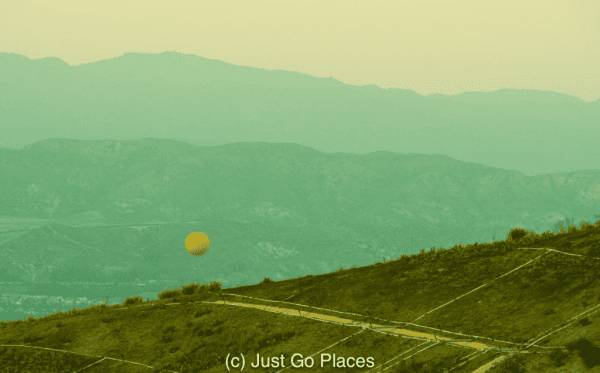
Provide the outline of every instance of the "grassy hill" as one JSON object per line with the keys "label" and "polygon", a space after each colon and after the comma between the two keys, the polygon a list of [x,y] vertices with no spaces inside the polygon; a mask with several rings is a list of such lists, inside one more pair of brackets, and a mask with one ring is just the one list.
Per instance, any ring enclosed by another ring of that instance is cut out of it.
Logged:
{"label": "grassy hill", "polygon": [[[503,241],[434,249],[363,267],[343,269],[327,274],[277,281],[265,278],[260,284],[224,289],[218,281],[207,284],[190,283],[178,289],[165,289],[156,301],[145,301],[134,294],[121,305],[99,305],[41,317],[0,323],[0,370],[10,372],[147,372],[151,371],[214,372],[239,371],[235,364],[243,362],[248,370],[264,372],[281,372],[280,356],[286,369],[301,372],[431,372],[504,372],[600,372],[600,326],[600,220],[594,224],[583,223],[578,227],[568,224],[540,234],[513,228]],[[270,363],[270,367],[252,368],[258,354]],[[309,356],[315,361],[312,367],[293,368],[290,364],[310,363]],[[360,361],[365,364],[363,368],[351,368],[343,364]]]}

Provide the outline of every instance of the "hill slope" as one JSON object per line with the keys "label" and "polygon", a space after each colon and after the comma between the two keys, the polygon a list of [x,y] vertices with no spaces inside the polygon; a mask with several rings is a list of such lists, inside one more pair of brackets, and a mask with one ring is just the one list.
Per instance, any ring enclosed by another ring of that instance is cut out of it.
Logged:
{"label": "hill slope", "polygon": [[[600,182],[600,171],[582,171],[528,177],[516,171],[508,171],[460,161],[443,156],[378,152],[365,155],[327,154],[295,144],[239,143],[213,147],[198,147],[172,140],[102,141],[47,139],[18,150],[0,149],[0,183],[2,212],[13,216],[0,217],[0,249],[0,281],[34,284],[67,282],[110,283],[145,283],[172,279],[179,282],[220,280],[233,287],[261,281],[260,275],[278,280],[328,272],[342,266],[363,265],[380,259],[415,253],[420,249],[491,240],[515,226],[542,232],[562,216],[592,217],[600,209],[597,187]],[[183,247],[184,238],[193,231],[202,231],[211,238],[211,252],[199,260],[193,260]]]}
{"label": "hill slope", "polygon": [[[272,365],[252,370],[268,372],[281,371],[281,355],[285,366],[300,364],[298,357],[314,359],[315,367],[293,369],[300,372],[327,371],[363,372],[370,369],[348,367],[348,363],[361,362],[378,372],[382,364],[393,372],[471,372],[492,362],[498,363],[487,372],[516,371],[529,372],[598,371],[600,364],[597,345],[600,340],[600,281],[600,221],[593,225],[583,224],[580,230],[571,225],[565,233],[537,235],[514,229],[504,241],[427,252],[369,266],[275,282],[265,278],[260,284],[224,289],[216,282],[206,285],[191,284],[160,293],[160,301],[146,302],[132,297],[121,306],[96,307],[0,325],[0,366],[13,369],[44,369],[49,372],[73,371],[89,365],[85,371],[149,371],[145,365],[181,372],[224,372],[228,364],[253,364],[258,354]],[[55,349],[51,351],[34,349],[33,346]]]}

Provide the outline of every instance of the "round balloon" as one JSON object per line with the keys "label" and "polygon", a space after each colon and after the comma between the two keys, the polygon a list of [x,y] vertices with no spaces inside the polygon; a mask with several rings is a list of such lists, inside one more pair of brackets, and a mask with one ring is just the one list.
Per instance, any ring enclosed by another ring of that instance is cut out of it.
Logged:
{"label": "round balloon", "polygon": [[185,241],[185,246],[188,253],[195,256],[200,256],[205,254],[209,249],[210,245],[210,241],[207,235],[201,232],[191,232],[187,237]]}

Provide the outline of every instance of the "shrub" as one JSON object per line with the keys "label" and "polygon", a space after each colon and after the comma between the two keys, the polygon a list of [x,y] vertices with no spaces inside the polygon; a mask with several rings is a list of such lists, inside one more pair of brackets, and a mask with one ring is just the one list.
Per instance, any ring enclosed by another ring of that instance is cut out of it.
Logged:
{"label": "shrub", "polygon": [[554,237],[554,232],[550,231],[546,231],[546,232],[541,233],[538,237],[544,240]]}
{"label": "shrub", "polygon": [[194,315],[195,318],[201,317],[202,316],[210,313],[213,311],[209,308],[205,307],[199,307],[196,311]]}
{"label": "shrub", "polygon": [[535,242],[537,238],[537,236],[534,231],[527,232],[526,230],[527,234],[521,238],[522,242],[525,244],[531,244]]}
{"label": "shrub", "polygon": [[172,298],[176,296],[180,295],[180,293],[179,289],[166,289],[159,293],[158,294],[158,298],[161,299]]}
{"label": "shrub", "polygon": [[134,296],[130,297],[127,297],[123,303],[123,306],[126,306],[138,303],[142,303],[143,302],[143,298],[140,296]]}
{"label": "shrub", "polygon": [[95,304],[90,306],[89,308],[93,310],[97,310],[99,311],[104,309],[108,306],[107,305],[106,303],[98,303],[100,304]]}
{"label": "shrub", "polygon": [[529,232],[527,231],[523,228],[514,228],[512,229],[511,229],[507,237],[507,240],[513,241],[527,236]]}
{"label": "shrub", "polygon": [[578,230],[576,226],[572,225],[570,225],[567,230],[568,233],[574,233],[578,232]]}
{"label": "shrub", "polygon": [[525,365],[524,361],[525,359],[522,354],[515,354],[502,361],[498,365],[497,372],[508,373],[520,373],[525,372]]}
{"label": "shrub", "polygon": [[181,290],[182,293],[186,295],[191,295],[198,291],[201,287],[201,285],[200,284],[196,282],[193,282],[186,285],[182,285]]}
{"label": "shrub", "polygon": [[562,349],[558,348],[554,349],[553,349],[549,355],[550,360],[551,360],[555,367],[559,367],[563,365],[564,365],[563,359],[564,360],[567,356],[567,355]]}
{"label": "shrub", "polygon": [[546,309],[542,312],[544,316],[547,316],[555,313],[555,310],[552,308],[548,308]]}
{"label": "shrub", "polygon": [[571,351],[577,354],[582,360],[585,365],[589,368],[600,364],[600,348],[596,347],[591,341],[584,337],[580,337],[575,340],[570,342],[566,346],[567,350]]}
{"label": "shrub", "polygon": [[411,259],[408,255],[402,254],[400,258],[397,259],[403,264],[407,264],[410,263]]}
{"label": "shrub", "polygon": [[213,280],[208,286],[209,290],[212,291],[216,291],[221,290],[222,286],[222,283],[219,281]]}
{"label": "shrub", "polygon": [[32,332],[30,332],[24,337],[23,341],[26,343],[34,343],[37,341],[38,341],[44,337],[42,337]]}
{"label": "shrub", "polygon": [[566,348],[570,351],[580,351],[588,349],[590,349],[588,348],[593,345],[591,343],[587,338],[583,337],[579,337],[576,339],[571,341],[566,344]]}
{"label": "shrub", "polygon": [[595,257],[599,257],[600,255],[600,246],[590,247],[586,252],[586,255]]}
{"label": "shrub", "polygon": [[264,279],[259,283],[262,284],[267,284],[274,283],[274,281],[269,278],[264,277]]}
{"label": "shrub", "polygon": [[587,222],[582,222],[581,225],[581,230],[587,230],[593,228],[593,225]]}
{"label": "shrub", "polygon": [[102,317],[101,320],[103,323],[110,323],[115,321],[115,318],[113,317]]}
{"label": "shrub", "polygon": [[164,333],[173,332],[175,331],[175,327],[174,325],[170,325],[166,327],[165,326]]}
{"label": "shrub", "polygon": [[587,317],[585,317],[580,320],[579,321],[580,325],[585,326],[589,325],[591,323]]}

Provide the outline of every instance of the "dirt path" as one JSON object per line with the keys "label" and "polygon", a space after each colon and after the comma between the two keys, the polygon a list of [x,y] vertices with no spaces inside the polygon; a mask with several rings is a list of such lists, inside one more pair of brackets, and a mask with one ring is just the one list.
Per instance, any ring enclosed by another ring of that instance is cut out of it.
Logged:
{"label": "dirt path", "polygon": [[388,326],[352,320],[328,315],[305,311],[271,306],[225,301],[217,301],[215,302],[202,302],[207,303],[230,305],[251,308],[255,308],[267,311],[280,313],[293,316],[299,316],[332,323],[348,326],[361,327],[364,329],[371,329],[378,332],[398,334],[421,340],[426,339],[432,341],[450,344],[482,350],[497,349],[496,346],[487,345],[479,342],[469,341],[462,341],[432,334],[397,328],[396,326]]}

